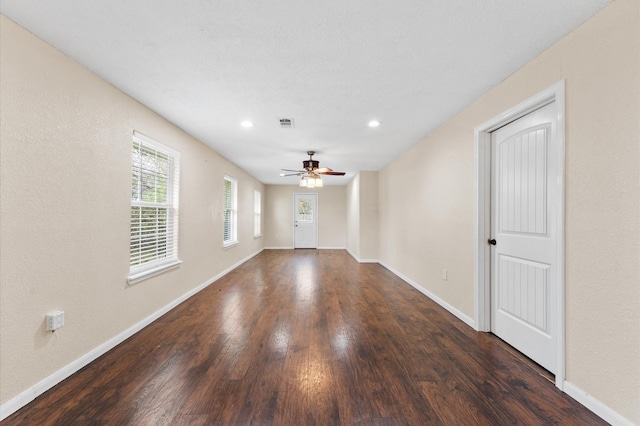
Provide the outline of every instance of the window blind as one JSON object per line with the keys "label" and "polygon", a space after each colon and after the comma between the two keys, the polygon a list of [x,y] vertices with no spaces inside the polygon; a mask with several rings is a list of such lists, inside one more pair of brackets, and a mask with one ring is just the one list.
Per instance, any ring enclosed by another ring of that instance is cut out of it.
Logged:
{"label": "window blind", "polygon": [[135,132],[133,139],[132,162],[131,211],[130,257],[130,275],[156,269],[160,266],[178,261],[178,200],[179,178],[179,154],[145,136]]}
{"label": "window blind", "polygon": [[230,245],[237,242],[237,213],[236,209],[237,203],[237,181],[229,176],[225,176],[224,181],[224,185],[223,202],[224,206],[223,211],[223,245]]}

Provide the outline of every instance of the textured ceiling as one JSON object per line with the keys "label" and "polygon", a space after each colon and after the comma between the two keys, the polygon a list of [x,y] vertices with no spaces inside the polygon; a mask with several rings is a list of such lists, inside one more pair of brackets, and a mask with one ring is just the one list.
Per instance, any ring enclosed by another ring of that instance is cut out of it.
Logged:
{"label": "textured ceiling", "polygon": [[[360,170],[379,170],[412,145],[608,4],[611,0],[350,0],[301,1],[197,0],[188,1],[150,0],[0,0],[0,12],[205,143],[266,184],[297,184],[297,177],[279,178],[280,168],[298,169],[308,150],[315,150],[321,166],[347,172],[345,177],[325,177],[325,184],[345,184]],[[295,118],[295,129],[280,129],[278,118]],[[377,129],[366,126],[372,118],[382,123]],[[255,125],[248,129],[240,126],[242,120],[251,120]]]}

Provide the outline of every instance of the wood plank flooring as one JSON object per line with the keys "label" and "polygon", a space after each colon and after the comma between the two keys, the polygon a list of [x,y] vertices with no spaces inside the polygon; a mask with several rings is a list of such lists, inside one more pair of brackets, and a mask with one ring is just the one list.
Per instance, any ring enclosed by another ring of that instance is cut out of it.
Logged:
{"label": "wood plank flooring", "polygon": [[267,250],[233,271],[5,420],[2,425],[417,425],[595,425],[607,423],[558,390],[536,365],[514,351],[493,335],[476,332],[384,268],[375,264],[358,264],[343,250]]}

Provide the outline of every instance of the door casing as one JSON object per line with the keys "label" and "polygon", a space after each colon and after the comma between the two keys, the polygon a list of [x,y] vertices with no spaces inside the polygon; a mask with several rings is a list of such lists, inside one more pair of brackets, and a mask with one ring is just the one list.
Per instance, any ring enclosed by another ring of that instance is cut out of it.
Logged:
{"label": "door casing", "polygon": [[558,388],[563,389],[565,374],[565,311],[564,302],[565,296],[564,267],[564,197],[565,131],[564,119],[565,103],[565,81],[561,81],[477,127],[474,132],[475,136],[475,213],[474,252],[474,321],[476,330],[486,332],[491,331],[491,251],[487,242],[491,235],[491,132],[535,110],[552,102],[556,102],[557,112],[556,120],[557,132],[557,159],[558,171],[555,181],[548,183],[556,186],[556,214],[554,219],[557,228],[557,274],[556,278],[557,286],[555,297],[557,301],[556,323],[557,347],[557,369],[554,382]]}

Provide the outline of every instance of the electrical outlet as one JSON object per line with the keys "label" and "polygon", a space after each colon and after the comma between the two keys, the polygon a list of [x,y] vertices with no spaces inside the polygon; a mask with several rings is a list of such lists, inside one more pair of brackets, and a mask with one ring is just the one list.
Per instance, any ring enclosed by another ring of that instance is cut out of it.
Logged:
{"label": "electrical outlet", "polygon": [[47,331],[54,331],[60,327],[64,326],[64,311],[56,311],[46,315],[46,323]]}
{"label": "electrical outlet", "polygon": [[448,277],[448,273],[447,269],[443,269],[442,275],[442,279],[446,281],[447,281]]}

